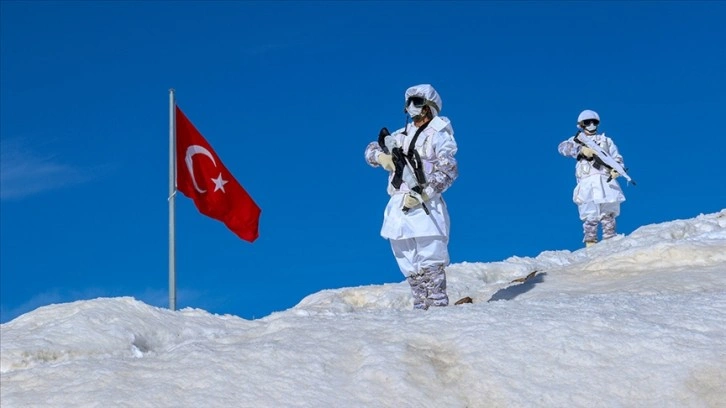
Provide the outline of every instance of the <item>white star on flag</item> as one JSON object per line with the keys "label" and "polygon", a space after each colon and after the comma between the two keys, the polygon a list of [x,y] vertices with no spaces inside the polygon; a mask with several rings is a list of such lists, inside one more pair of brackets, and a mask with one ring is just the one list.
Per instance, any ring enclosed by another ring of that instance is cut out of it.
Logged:
{"label": "white star on flag", "polygon": [[223,180],[221,172],[218,177],[216,179],[212,178],[211,180],[215,183],[215,187],[214,192],[221,190],[226,193],[223,186],[228,182],[227,180]]}

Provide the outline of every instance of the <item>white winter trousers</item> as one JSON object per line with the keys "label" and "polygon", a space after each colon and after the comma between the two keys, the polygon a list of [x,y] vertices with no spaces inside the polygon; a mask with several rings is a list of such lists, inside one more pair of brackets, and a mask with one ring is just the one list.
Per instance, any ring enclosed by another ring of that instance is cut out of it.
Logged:
{"label": "white winter trousers", "polygon": [[406,278],[423,270],[441,266],[449,266],[448,237],[436,236],[438,237],[422,237],[396,240],[390,239],[391,247],[399,268]]}
{"label": "white winter trousers", "polygon": [[397,240],[390,240],[393,252],[400,269],[411,287],[414,309],[421,309],[425,310],[432,306],[448,306],[448,297],[446,291],[446,279],[445,266],[449,265],[448,244],[448,237],[422,237]]}

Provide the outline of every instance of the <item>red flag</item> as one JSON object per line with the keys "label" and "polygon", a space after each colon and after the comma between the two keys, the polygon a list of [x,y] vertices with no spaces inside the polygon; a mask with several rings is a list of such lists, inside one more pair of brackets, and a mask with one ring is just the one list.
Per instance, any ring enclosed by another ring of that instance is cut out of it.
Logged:
{"label": "red flag", "polygon": [[261,210],[227,169],[209,144],[189,120],[177,105],[176,110],[176,149],[177,171],[177,187],[183,194],[192,199],[201,213],[222,222],[239,237],[252,243],[259,235],[258,227]]}

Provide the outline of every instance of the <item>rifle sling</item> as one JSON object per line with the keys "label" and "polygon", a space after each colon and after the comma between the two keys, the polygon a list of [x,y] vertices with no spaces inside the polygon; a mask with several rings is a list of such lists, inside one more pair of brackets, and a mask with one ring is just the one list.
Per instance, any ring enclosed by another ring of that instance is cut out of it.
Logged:
{"label": "rifle sling", "polygon": [[415,145],[420,134],[427,127],[430,121],[418,128],[409,145],[408,152],[404,153],[402,148],[393,149],[392,156],[395,166],[394,176],[391,182],[392,186],[396,189],[399,189],[402,182],[403,170],[408,162],[411,166],[419,186],[410,186],[408,187],[416,192],[416,188],[421,189],[421,187],[425,182],[425,176],[423,169],[422,162],[419,153],[415,150]]}

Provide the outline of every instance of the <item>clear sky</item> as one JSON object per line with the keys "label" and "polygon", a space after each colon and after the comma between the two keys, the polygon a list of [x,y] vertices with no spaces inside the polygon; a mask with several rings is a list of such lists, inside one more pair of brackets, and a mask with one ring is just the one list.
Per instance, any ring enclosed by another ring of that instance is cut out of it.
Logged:
{"label": "clear sky", "polygon": [[556,145],[573,134],[578,113],[585,108],[599,111],[604,132],[615,140],[638,186],[627,186],[617,232],[628,234],[642,225],[718,211],[726,206],[726,173],[723,169],[726,73],[726,2],[473,2],[190,2],[4,1],[0,3],[0,132],[1,136],[0,225],[0,297],[2,322],[45,304],[106,296],[132,296],[151,305],[168,306],[168,89],[175,88],[179,105],[262,209],[259,238],[253,245],[239,239],[219,222],[199,214],[189,198],[177,198],[177,305],[255,319],[293,306],[307,295],[325,289],[403,281],[387,243],[379,234],[386,197],[386,174],[365,164],[363,150],[383,126],[395,129],[404,124],[403,93],[411,84],[432,83],[443,99],[442,115],[451,118],[457,142],[460,177],[445,195],[452,219],[451,262],[487,262],[582,246],[581,225],[572,199],[575,160],[559,156]]}
{"label": "clear sky", "polygon": [[[449,268],[451,294],[472,296],[473,304],[413,311],[409,285],[403,282],[326,290],[308,296],[295,307],[253,321],[189,308],[174,312],[125,297],[72,302],[39,308],[0,326],[0,404],[4,407],[273,407],[438,407],[461,408],[521,407],[555,408],[570,407],[724,407],[723,387],[726,380],[726,211],[689,219],[644,226],[631,233],[579,251],[550,251],[537,257],[520,257],[501,262],[457,264]],[[533,270],[547,271],[515,287],[507,283]]]}

